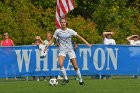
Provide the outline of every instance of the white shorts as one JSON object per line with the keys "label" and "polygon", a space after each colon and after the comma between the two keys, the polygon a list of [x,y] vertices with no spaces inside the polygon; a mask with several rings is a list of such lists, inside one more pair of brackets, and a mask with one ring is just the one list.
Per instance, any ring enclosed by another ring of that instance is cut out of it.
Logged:
{"label": "white shorts", "polygon": [[67,53],[70,59],[75,58],[76,58],[75,52],[73,50],[68,52],[60,51],[59,52],[59,56],[64,56],[65,58]]}

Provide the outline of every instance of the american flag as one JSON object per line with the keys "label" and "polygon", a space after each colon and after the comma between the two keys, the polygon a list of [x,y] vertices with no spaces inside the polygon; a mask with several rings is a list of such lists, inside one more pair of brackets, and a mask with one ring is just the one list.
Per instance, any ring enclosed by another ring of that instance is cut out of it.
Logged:
{"label": "american flag", "polygon": [[57,0],[56,9],[55,19],[56,27],[59,28],[60,28],[60,21],[59,21],[61,17],[66,16],[66,14],[70,11],[74,9],[74,0]]}

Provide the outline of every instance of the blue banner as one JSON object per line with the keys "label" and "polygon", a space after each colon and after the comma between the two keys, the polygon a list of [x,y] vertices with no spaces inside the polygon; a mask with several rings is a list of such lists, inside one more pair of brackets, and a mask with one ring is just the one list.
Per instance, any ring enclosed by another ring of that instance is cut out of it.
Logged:
{"label": "blue banner", "polygon": [[[76,51],[77,62],[83,76],[84,75],[104,74],[115,75],[129,75],[134,74],[139,75],[140,73],[140,47],[138,46],[117,45],[92,45],[92,47],[91,48],[84,45],[79,45],[79,46]],[[15,46],[13,47],[0,47],[0,77],[6,77],[25,76],[51,76],[58,75],[59,71],[58,58],[58,50],[56,46],[51,46],[49,47],[47,56],[44,58],[40,58],[40,51],[38,50],[38,46]],[[68,75],[75,75],[75,72],[71,63],[68,57],[65,58],[64,66],[66,69]]]}

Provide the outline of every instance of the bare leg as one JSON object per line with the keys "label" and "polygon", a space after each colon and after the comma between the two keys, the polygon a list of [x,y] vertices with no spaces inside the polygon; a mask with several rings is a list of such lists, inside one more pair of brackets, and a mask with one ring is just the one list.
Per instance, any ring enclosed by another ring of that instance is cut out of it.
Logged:
{"label": "bare leg", "polygon": [[63,56],[59,56],[58,60],[59,62],[60,69],[63,74],[65,80],[69,80],[68,79],[65,68],[64,69],[64,65],[63,67],[65,57]]}
{"label": "bare leg", "polygon": [[72,58],[71,61],[74,68],[78,77],[80,80],[80,82],[83,82],[82,79],[80,71],[78,68],[77,61],[76,63],[76,58]]}

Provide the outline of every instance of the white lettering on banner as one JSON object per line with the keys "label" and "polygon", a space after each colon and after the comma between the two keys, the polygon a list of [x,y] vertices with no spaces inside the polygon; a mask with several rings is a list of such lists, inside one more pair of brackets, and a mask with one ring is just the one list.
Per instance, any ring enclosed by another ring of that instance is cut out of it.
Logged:
{"label": "white lettering on banner", "polygon": [[48,67],[48,55],[47,53],[46,57],[42,58],[40,58],[40,51],[37,49],[35,49],[36,53],[36,67],[35,71],[41,71],[40,67],[40,63],[43,62],[44,62],[42,71],[48,71],[49,70]]}
{"label": "white lettering on banner", "polygon": [[58,49],[52,49],[53,53],[53,64],[52,71],[57,70],[59,70],[58,63]]}
{"label": "white lettering on banner", "polygon": [[90,57],[91,55],[91,49],[87,48],[83,48],[81,49],[80,50],[80,55],[81,57],[83,52],[83,66],[82,70],[88,70],[88,62],[87,64],[88,60],[87,61],[88,56],[87,58],[88,52]]}
{"label": "white lettering on banner", "polygon": [[[101,48],[97,48],[94,53],[93,58],[94,65],[97,70],[102,70],[105,66],[105,62],[106,58],[105,57],[105,53],[103,49]],[[106,70],[110,70],[110,64],[109,66],[110,60],[109,59],[111,58],[112,63],[115,70],[117,70],[117,64],[118,54],[118,50],[116,47],[114,50],[115,50],[115,54],[114,54],[113,49],[110,48],[108,48],[106,49],[108,54],[107,57],[107,66]],[[97,53],[101,52],[101,67],[99,67],[99,66],[98,63],[99,65],[98,58],[99,54]],[[116,58],[115,56],[116,53]]]}
{"label": "white lettering on banner", "polygon": [[[93,58],[93,62],[95,63],[93,63],[96,69],[98,70],[102,70],[104,68],[105,62],[105,54],[103,49],[101,48],[97,48],[94,53]],[[99,54],[98,54],[100,50],[101,54],[101,67],[98,66],[98,58]]]}
{"label": "white lettering on banner", "polygon": [[[74,69],[70,60],[69,59],[68,64],[66,70],[74,70]],[[69,67],[72,66],[72,68]]]}
{"label": "white lettering on banner", "polygon": [[113,51],[111,48],[107,48],[108,53],[108,57],[107,66],[106,70],[110,70],[110,66],[109,65],[110,61],[109,58],[111,58],[112,62],[113,65],[115,70],[117,70],[117,64],[118,54],[118,50],[119,49],[115,48],[116,58]]}
{"label": "white lettering on banner", "polygon": [[[93,64],[96,70],[103,70],[106,66],[106,70],[110,70],[110,67],[113,66],[114,70],[117,70],[118,53],[118,48],[113,48],[115,49],[110,48],[106,48],[106,50],[105,50],[101,48],[96,48],[94,52],[93,53],[91,53],[91,49],[89,48],[80,48],[79,51],[81,59],[82,61],[83,59],[83,62],[82,66],[84,66],[80,69],[85,70],[89,70],[88,65],[89,67],[88,62],[89,62],[88,58],[91,58],[91,55],[93,54],[92,60],[93,58]],[[58,59],[58,50],[57,48],[53,48],[52,50],[51,48],[51,52],[52,52],[48,57],[48,53],[45,58],[40,58],[40,51],[37,49],[33,50],[35,51],[36,58],[35,56],[36,59],[34,63],[35,64],[36,64],[35,72],[36,71],[49,71],[48,64],[48,58],[49,56],[51,60],[52,58],[52,64],[51,68],[52,67],[51,71],[55,71],[59,70]],[[30,60],[32,52],[32,49],[26,49],[22,50],[15,50],[19,71],[20,72],[25,68],[27,72],[29,71],[29,66],[31,61],[32,63],[32,60]],[[74,70],[74,68],[73,68],[71,63],[69,59],[68,62],[68,63],[66,67],[66,70]],[[41,63],[43,64],[41,68]],[[24,63],[25,65],[25,67],[24,67]]]}
{"label": "white lettering on banner", "polygon": [[[32,50],[30,49],[28,50],[22,50],[22,53],[21,50],[15,50],[17,56],[17,60],[18,64],[19,72],[23,71],[22,70],[23,60],[25,63],[26,72],[28,72],[29,68],[29,66],[31,55]],[[28,56],[28,54],[29,54],[29,55]]]}

